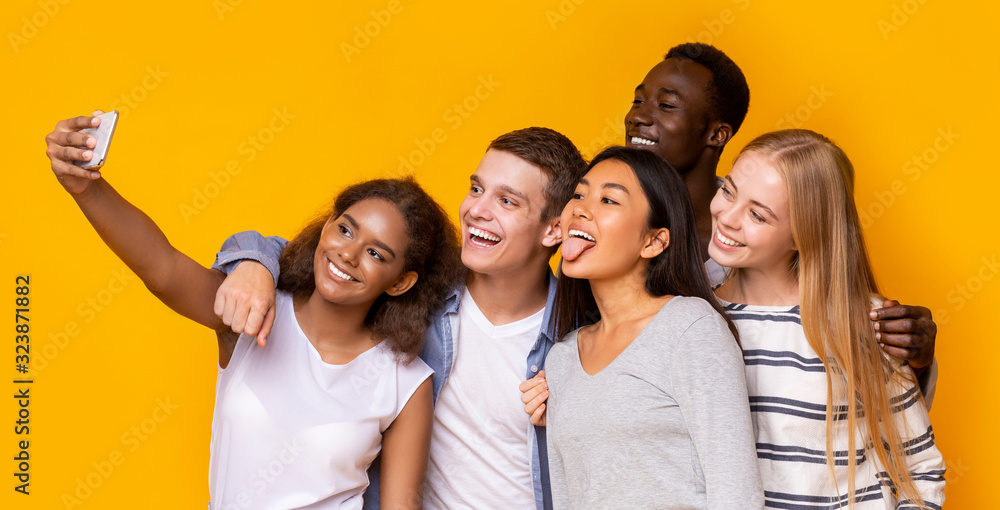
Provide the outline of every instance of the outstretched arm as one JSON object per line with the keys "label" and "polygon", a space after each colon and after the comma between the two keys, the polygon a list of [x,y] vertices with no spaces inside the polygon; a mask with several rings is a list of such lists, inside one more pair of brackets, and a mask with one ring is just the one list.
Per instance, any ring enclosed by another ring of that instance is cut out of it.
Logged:
{"label": "outstretched arm", "polygon": [[213,313],[213,301],[215,293],[223,279],[222,273],[204,267],[174,248],[152,220],[115,191],[99,172],[82,169],[73,164],[74,160],[90,160],[90,150],[78,147],[94,147],[95,138],[80,132],[84,129],[97,126],[101,120],[94,117],[81,116],[59,122],[52,133],[46,136],[47,154],[51,162],[51,167],[58,180],[71,195],[102,239],[160,300],[182,315],[217,331],[224,328],[222,321]]}

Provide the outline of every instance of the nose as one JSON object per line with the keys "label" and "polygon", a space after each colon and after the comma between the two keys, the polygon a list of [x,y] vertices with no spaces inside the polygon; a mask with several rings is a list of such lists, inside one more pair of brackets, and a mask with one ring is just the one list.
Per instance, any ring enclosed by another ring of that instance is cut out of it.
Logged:
{"label": "nose", "polygon": [[357,267],[357,253],[360,248],[352,241],[344,244],[339,248],[337,252],[341,260],[352,267]]}
{"label": "nose", "polygon": [[735,205],[727,205],[724,209],[720,211],[717,217],[718,224],[725,226],[728,230],[738,230],[740,226],[738,220],[740,208]]}
{"label": "nose", "polygon": [[647,126],[651,124],[651,117],[645,102],[638,104],[634,104],[626,114],[625,119],[625,127],[627,131],[632,126],[639,126],[637,125]]}
{"label": "nose", "polygon": [[492,219],[492,212],[489,206],[490,202],[485,195],[470,199],[472,203],[468,210],[468,214],[472,217],[477,219],[488,220]]}
{"label": "nose", "polygon": [[572,211],[573,217],[587,220],[592,219],[592,215],[590,210],[582,200],[574,206]]}

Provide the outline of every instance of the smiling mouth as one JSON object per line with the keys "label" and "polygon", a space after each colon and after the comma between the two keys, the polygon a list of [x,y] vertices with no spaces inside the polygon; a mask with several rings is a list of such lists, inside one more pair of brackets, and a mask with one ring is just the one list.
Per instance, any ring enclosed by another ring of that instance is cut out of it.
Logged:
{"label": "smiling mouth", "polygon": [[468,229],[469,237],[469,241],[474,244],[481,247],[491,247],[495,246],[501,242],[501,238],[498,236],[487,231],[470,226]]}
{"label": "smiling mouth", "polygon": [[744,247],[747,245],[739,243],[724,235],[718,230],[716,234],[716,239],[720,242],[728,246],[737,247]]}
{"label": "smiling mouth", "polygon": [[343,279],[348,281],[355,282],[360,281],[355,278],[347,274],[340,270],[334,265],[331,260],[328,264],[330,271],[335,275]]}
{"label": "smiling mouth", "polygon": [[592,242],[596,242],[596,239],[588,233],[578,230],[568,230],[568,237],[575,237],[587,240]]}
{"label": "smiling mouth", "polygon": [[629,140],[631,143],[637,145],[652,146],[657,144],[657,142],[652,140],[636,136],[631,136]]}

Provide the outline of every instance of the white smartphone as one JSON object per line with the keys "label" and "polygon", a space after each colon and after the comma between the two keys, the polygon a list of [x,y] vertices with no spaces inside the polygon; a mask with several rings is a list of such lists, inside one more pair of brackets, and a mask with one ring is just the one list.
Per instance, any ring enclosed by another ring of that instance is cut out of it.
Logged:
{"label": "white smartphone", "polygon": [[[101,120],[100,126],[93,128],[83,129],[82,133],[95,137],[97,141],[95,146],[92,150],[93,155],[90,161],[75,161],[76,165],[86,169],[99,168],[103,166],[106,160],[108,151],[117,122],[119,116],[118,111],[114,110],[98,116]],[[90,149],[86,147],[79,147],[82,149]]]}

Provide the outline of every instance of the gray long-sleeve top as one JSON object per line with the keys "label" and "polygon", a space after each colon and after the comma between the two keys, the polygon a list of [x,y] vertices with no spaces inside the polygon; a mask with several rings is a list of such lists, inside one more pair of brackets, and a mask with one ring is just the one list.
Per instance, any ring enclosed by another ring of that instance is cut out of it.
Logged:
{"label": "gray long-sleeve top", "polygon": [[580,364],[575,331],[553,347],[546,361],[546,377],[550,391],[547,413],[548,444],[553,500],[556,509],[652,508],[673,509],[763,509],[763,494],[757,461],[741,351],[721,316],[703,299],[678,296],[669,301],[626,349],[598,374],[588,375]]}

